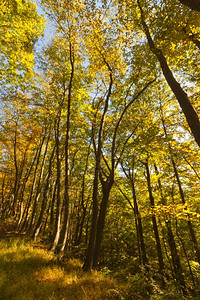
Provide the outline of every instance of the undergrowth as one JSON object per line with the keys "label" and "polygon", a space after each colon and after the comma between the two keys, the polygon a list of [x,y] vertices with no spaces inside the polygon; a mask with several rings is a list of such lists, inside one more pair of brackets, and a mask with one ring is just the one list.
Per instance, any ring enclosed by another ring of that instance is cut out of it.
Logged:
{"label": "undergrowth", "polygon": [[111,299],[126,299],[124,295],[126,293],[123,285],[120,286],[117,281],[99,272],[93,271],[91,273],[83,272],[82,270],[80,261],[71,259],[63,263],[59,262],[57,258],[45,249],[38,246],[21,238],[8,238],[0,240],[0,300],[30,300],[34,299],[41,300],[88,300],[92,299],[96,300]]}
{"label": "undergrowth", "polygon": [[100,272],[94,271],[90,273],[82,271],[82,264],[79,260],[71,259],[62,262],[54,255],[45,249],[44,245],[32,242],[23,237],[8,236],[0,239],[0,300],[81,300],[141,300],[145,299],[156,300],[165,300],[200,299],[200,296],[183,295],[172,283],[168,282],[164,288],[155,281],[152,276],[147,278],[141,271],[133,275],[125,269],[122,269],[114,272],[104,267]]}

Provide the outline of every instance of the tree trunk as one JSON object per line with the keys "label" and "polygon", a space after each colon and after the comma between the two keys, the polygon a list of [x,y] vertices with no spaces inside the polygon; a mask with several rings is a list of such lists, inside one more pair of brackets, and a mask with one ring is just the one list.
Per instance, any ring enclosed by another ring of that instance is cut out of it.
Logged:
{"label": "tree trunk", "polygon": [[[37,152],[38,153],[36,150],[36,155],[35,155],[30,167],[27,171],[23,181],[23,184],[19,197],[21,204],[22,205],[24,206],[24,195],[26,187],[26,185],[30,176],[31,172],[36,160],[37,156]],[[23,220],[24,212],[23,207],[19,216],[19,217],[17,225],[17,231],[20,228],[22,220]]]}
{"label": "tree trunk", "polygon": [[121,193],[125,196],[134,212],[135,218],[136,229],[138,245],[139,258],[139,262],[142,267],[143,265],[148,272],[148,266],[147,268],[148,261],[146,253],[146,247],[144,241],[143,231],[142,222],[137,199],[136,195],[134,177],[134,158],[132,164],[132,168],[131,170],[129,167],[127,172],[126,170],[122,163],[121,164],[123,171],[125,175],[128,179],[129,180],[131,185],[133,198],[134,203],[134,207],[130,202],[130,201],[120,188]]}
{"label": "tree trunk", "polygon": [[50,242],[52,242],[54,229],[54,208],[56,199],[57,187],[57,179],[54,184],[53,193],[51,202],[50,211],[50,225],[49,223],[50,231],[49,238]]}
{"label": "tree trunk", "polygon": [[[32,212],[30,223],[28,228],[27,231],[28,235],[31,232],[34,225],[35,220],[36,216],[36,211],[37,203],[38,203],[41,192],[42,187],[43,185],[43,181],[41,184],[42,178],[43,180],[44,170],[45,162],[48,146],[49,142],[50,134],[49,134],[46,145],[41,166],[41,168],[37,184],[37,187],[34,202]],[[47,175],[48,177],[48,174]]]}
{"label": "tree trunk", "polygon": [[14,142],[14,159],[15,171],[15,175],[14,190],[13,192],[14,196],[12,208],[12,213],[14,216],[15,212],[15,207],[17,199],[18,189],[18,184],[19,180],[18,175],[19,177],[18,170],[17,155],[16,151],[17,145],[17,129],[15,129]]}
{"label": "tree trunk", "polygon": [[22,232],[26,230],[28,226],[28,221],[30,217],[30,213],[31,205],[32,198],[35,190],[37,175],[38,168],[41,154],[43,144],[45,139],[45,135],[44,135],[41,142],[39,146],[39,148],[37,152],[37,157],[35,169],[33,177],[33,182],[31,188],[30,194],[29,196],[29,200],[28,200],[24,211],[23,222],[19,231]]}
{"label": "tree trunk", "polygon": [[45,235],[47,224],[48,219],[49,215],[50,205],[50,201],[49,204],[47,208],[46,217],[44,224],[42,235],[44,238]]}
{"label": "tree trunk", "polygon": [[86,256],[83,268],[84,271],[88,271],[92,269],[95,244],[97,228],[98,208],[98,181],[100,165],[100,157],[97,157],[96,163],[94,180],[93,184],[93,188],[92,207],[92,220],[90,233],[89,244],[88,244]]}
{"label": "tree trunk", "polygon": [[112,187],[114,183],[114,177],[111,173],[109,177],[106,181],[103,181],[101,178],[103,196],[102,198],[99,215],[98,217],[97,228],[96,238],[95,245],[93,263],[93,269],[97,269],[98,265],[101,248],[102,241],[103,237],[103,233],[105,222],[106,213],[109,199],[110,192]]}
{"label": "tree trunk", "polygon": [[[66,246],[68,229],[69,208],[69,201],[70,203],[69,194],[69,153],[70,133],[71,103],[72,88],[72,84],[74,75],[74,54],[72,50],[72,46],[70,41],[69,46],[70,57],[71,71],[69,84],[68,91],[67,114],[67,122],[66,127],[67,127],[66,131],[65,148],[65,185],[64,202],[64,206],[63,213],[64,217],[63,224],[63,228],[61,232],[59,243],[62,245],[60,251],[62,257]],[[65,91],[64,89],[64,94],[63,98],[65,98]]]}
{"label": "tree trunk", "polygon": [[[185,284],[184,279],[182,273],[182,268],[175,241],[173,232],[171,226],[171,222],[168,218],[165,222],[167,230],[168,236],[168,243],[170,248],[172,260],[175,276],[180,285],[185,287]],[[158,184],[161,197],[162,206],[163,205],[167,205],[166,201],[164,198],[162,190],[162,185],[160,179],[158,179]],[[157,176],[159,173],[156,164],[154,164],[154,166],[156,174]]]}
{"label": "tree trunk", "polygon": [[59,240],[60,236],[61,228],[61,219],[62,215],[61,198],[61,171],[60,152],[60,139],[59,141],[60,135],[60,117],[61,111],[59,111],[59,113],[57,121],[55,125],[55,138],[56,152],[57,172],[56,185],[57,183],[56,192],[57,199],[56,206],[56,213],[55,228],[53,236],[53,241],[51,249],[51,251],[55,252],[58,245]]}
{"label": "tree trunk", "polygon": [[[189,229],[192,242],[195,250],[196,256],[196,258],[199,264],[200,264],[200,252],[197,240],[196,235],[191,222],[189,214],[188,215],[188,219],[187,221]],[[171,157],[172,163],[174,170],[175,176],[178,184],[180,196],[181,196],[182,204],[186,205],[184,204],[186,203],[185,198],[181,184],[181,183],[176,165],[172,156]]]}
{"label": "tree trunk", "polygon": [[[159,268],[161,273],[164,273],[164,265],[162,252],[160,240],[157,224],[155,216],[153,212],[152,218],[153,228],[156,242],[157,252],[159,263]],[[151,207],[154,208],[154,198],[152,192],[151,182],[149,169],[148,162],[145,162],[144,164],[146,169],[147,179],[147,183],[149,196]]]}
{"label": "tree trunk", "polygon": [[187,95],[180,85],[174,77],[172,72],[169,67],[166,59],[161,50],[157,48],[150,34],[149,28],[148,27],[144,19],[144,14],[139,0],[137,0],[141,13],[141,22],[146,36],[148,41],[149,46],[151,50],[156,56],[159,62],[164,76],[167,82],[179,103],[180,106],[185,116],[189,126],[197,144],[200,148],[200,123],[198,115],[191,103]]}
{"label": "tree trunk", "polygon": [[84,203],[85,195],[85,179],[87,172],[88,168],[88,164],[90,152],[91,142],[90,143],[88,147],[87,155],[86,160],[85,167],[82,180],[81,200],[81,202],[80,204],[83,211],[82,217],[81,218],[81,222],[79,219],[77,222],[77,227],[75,241],[75,245],[78,246],[81,242],[82,235],[84,222],[85,221],[87,206],[89,200],[89,196],[86,202],[86,204]]}
{"label": "tree trunk", "polygon": [[198,0],[179,0],[179,2],[180,2],[188,7],[193,10],[200,12],[200,1]]}
{"label": "tree trunk", "polygon": [[[100,126],[98,134],[98,145],[96,153],[96,159],[95,172],[93,184],[92,210],[92,221],[90,233],[90,237],[85,260],[83,267],[83,271],[88,271],[92,269],[93,263],[94,254],[96,237],[97,230],[98,208],[98,188],[100,169],[101,156],[102,146],[103,134],[105,119],[108,108],[108,103],[110,98],[113,82],[112,73],[110,69],[109,68],[110,74],[110,82],[107,95],[105,102],[103,114],[101,120]],[[94,147],[95,149],[95,144]]]}
{"label": "tree trunk", "polygon": [[48,172],[47,178],[44,189],[43,194],[43,199],[41,208],[38,220],[35,228],[33,234],[33,238],[35,239],[37,238],[39,234],[41,229],[43,216],[47,205],[47,196],[49,185],[49,181],[51,176],[52,170],[52,163],[54,155],[55,149],[55,147],[54,147],[50,158]]}
{"label": "tree trunk", "polygon": [[[193,277],[193,272],[191,267],[190,260],[185,247],[183,240],[181,236],[178,231],[177,220],[176,218],[176,234],[179,240],[184,252],[186,260],[187,260],[188,267],[190,272],[191,278],[194,286],[196,285],[195,282],[194,275]],[[199,282],[198,283],[199,285]]]}
{"label": "tree trunk", "polygon": [[181,265],[179,256],[177,250],[177,248],[175,242],[173,233],[171,229],[171,225],[169,220],[167,221],[166,222],[167,229],[168,235],[168,240],[172,257],[172,259],[175,275],[176,273],[176,278],[182,288],[185,290],[186,287],[184,279]]}
{"label": "tree trunk", "polygon": [[134,202],[134,209],[135,217],[138,229],[137,235],[138,234],[139,247],[141,252],[142,264],[143,265],[147,268],[148,260],[146,254],[146,247],[144,241],[143,232],[141,216],[139,210],[136,194],[135,189],[134,179],[132,178],[131,177],[131,182],[133,198]]}
{"label": "tree trunk", "polygon": [[[174,170],[174,172],[178,185],[180,195],[182,203],[183,204],[185,205],[186,202],[181,183],[176,165],[174,160],[173,155],[172,149],[170,144],[168,144],[169,151],[171,158],[172,165]],[[188,214],[188,219],[187,221],[193,245],[195,250],[196,258],[199,264],[200,264],[200,252],[197,239],[190,219],[190,217]],[[166,139],[168,137],[167,130],[165,124],[164,116],[163,115],[162,106],[160,106],[161,116],[161,117],[163,128],[165,135]]]}

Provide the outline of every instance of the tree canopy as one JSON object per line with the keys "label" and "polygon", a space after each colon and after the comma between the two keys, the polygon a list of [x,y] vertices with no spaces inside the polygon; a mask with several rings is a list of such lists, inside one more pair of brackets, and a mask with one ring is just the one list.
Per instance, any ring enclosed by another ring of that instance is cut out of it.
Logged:
{"label": "tree canopy", "polygon": [[[38,4],[46,16],[39,15],[35,2],[26,0],[8,0],[0,3],[0,48],[2,120],[0,124],[1,150],[1,160],[0,187],[1,191],[0,216],[3,220],[12,219],[18,232],[37,238],[44,238],[53,252],[57,253],[63,258],[71,256],[82,259],[84,271],[106,267],[117,272],[124,270],[127,277],[137,273],[156,281],[161,288],[172,285],[186,295],[192,291],[196,296],[200,270],[199,230],[200,206],[199,200],[200,168],[199,148],[200,144],[199,74],[200,54],[199,1],[103,0],[68,1],[64,0],[42,0]],[[46,23],[53,28],[53,34],[42,41]]]}

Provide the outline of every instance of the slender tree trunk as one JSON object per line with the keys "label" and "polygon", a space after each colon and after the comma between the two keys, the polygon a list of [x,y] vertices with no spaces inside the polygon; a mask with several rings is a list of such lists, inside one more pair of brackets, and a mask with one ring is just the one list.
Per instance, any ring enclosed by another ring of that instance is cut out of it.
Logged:
{"label": "slender tree trunk", "polygon": [[[74,74],[74,54],[72,48],[71,41],[69,44],[71,71],[71,72],[68,90],[67,114],[66,134],[65,145],[65,185],[64,202],[64,206],[63,213],[64,217],[63,224],[63,228],[61,232],[60,239],[59,243],[62,245],[60,250],[61,256],[63,256],[66,245],[67,239],[68,226],[69,210],[69,205],[70,201],[69,196],[69,154],[70,146],[69,148],[70,138],[70,130],[71,108],[72,86]],[[65,98],[65,92],[64,90],[64,94],[63,98]]]}
{"label": "slender tree trunk", "polygon": [[[184,279],[182,273],[182,268],[175,241],[173,232],[171,226],[171,222],[168,218],[165,222],[167,228],[168,238],[168,243],[170,248],[172,260],[173,265],[176,278],[180,284],[180,285],[185,287],[185,284]],[[161,199],[162,205],[167,205],[166,201],[164,198],[162,190],[162,185],[160,179],[158,179],[158,183],[159,189],[161,195]],[[158,169],[156,165],[157,164],[154,164],[156,175],[159,175]]]}
{"label": "slender tree trunk", "polygon": [[105,119],[108,108],[108,103],[110,98],[113,82],[112,74],[111,70],[108,65],[108,67],[110,72],[110,82],[108,91],[107,96],[105,101],[104,110],[101,120],[98,136],[98,145],[96,153],[96,159],[95,172],[93,184],[93,191],[92,204],[93,202],[92,211],[92,221],[90,233],[90,237],[85,260],[83,267],[83,271],[88,271],[92,269],[94,256],[95,245],[97,229],[98,211],[98,188],[100,169],[101,156],[102,146],[103,134]]}
{"label": "slender tree trunk", "polygon": [[30,217],[30,215],[31,203],[32,199],[35,189],[37,177],[37,173],[40,159],[42,148],[45,139],[45,135],[44,135],[41,142],[39,146],[39,148],[37,152],[37,157],[34,174],[33,177],[33,181],[30,193],[29,198],[28,200],[24,211],[23,222],[19,230],[21,232],[22,232],[26,230],[28,226],[28,221]]}
{"label": "slender tree trunk", "polygon": [[89,211],[88,216],[86,214],[87,218],[86,221],[85,236],[85,244],[88,244],[89,240],[88,242],[89,232],[89,226],[92,213],[92,202],[91,202],[89,207]]}
{"label": "slender tree trunk", "polygon": [[133,172],[134,174],[134,158],[132,164],[132,169],[129,168],[127,172],[122,163],[121,164],[122,168],[125,175],[130,182],[131,185],[133,198],[134,206],[130,203],[130,201],[126,195],[120,190],[121,192],[128,201],[131,206],[134,212],[135,218],[136,229],[137,235],[138,246],[139,258],[140,265],[145,267],[145,268],[148,272],[148,266],[147,268],[148,261],[146,253],[146,247],[144,241],[143,231],[141,215],[140,215],[138,203],[136,195],[134,177]]}
{"label": "slender tree trunk", "polygon": [[[159,218],[159,224],[162,231],[162,235],[163,243],[165,251],[166,256],[169,264],[170,266],[171,273],[173,277],[174,281],[175,279],[175,275],[173,267],[171,260],[171,256],[168,253],[168,251],[166,245],[167,242],[165,236],[164,228],[163,228],[161,220]],[[167,276],[167,272],[166,275],[167,279],[169,279],[168,274]],[[168,240],[168,237],[167,238]]]}
{"label": "slender tree trunk", "polygon": [[[173,152],[170,144],[168,144],[169,152],[170,152],[171,160],[174,171],[175,176],[177,181],[180,195],[183,206],[186,203],[184,194],[179,176],[178,172],[173,156]],[[200,264],[200,250],[198,244],[198,243],[195,232],[193,228],[192,223],[190,219],[190,217],[188,214],[188,219],[187,221],[189,229],[192,242],[195,250],[196,258],[199,264]],[[161,117],[163,128],[165,135],[166,139],[168,137],[167,130],[165,124],[162,108],[162,107],[160,104]]]}
{"label": "slender tree trunk", "polygon": [[26,185],[30,176],[32,170],[35,163],[37,157],[38,151],[36,151],[36,155],[35,155],[33,160],[29,168],[28,169],[24,178],[23,184],[19,197],[21,205],[21,209],[17,225],[17,231],[20,228],[22,220],[23,220],[24,212],[23,207],[22,209],[22,205],[24,208],[24,194],[26,189]]}
{"label": "slender tree trunk", "polygon": [[57,183],[56,192],[57,199],[56,208],[56,213],[55,228],[53,238],[53,243],[51,249],[51,251],[55,252],[58,245],[60,236],[61,228],[62,209],[61,204],[61,171],[60,152],[60,139],[59,141],[60,135],[60,119],[61,111],[59,111],[58,117],[57,121],[55,125],[55,134],[56,150],[57,170],[57,174],[56,185]]}
{"label": "slender tree trunk", "polygon": [[[16,207],[17,204],[19,208],[20,205],[20,203],[22,200],[20,197],[21,191],[23,188],[23,183],[21,186],[22,177],[25,164],[26,160],[26,155],[28,148],[26,148],[24,153],[23,158],[19,167],[18,174],[17,186],[16,193],[16,197],[13,203],[15,207]],[[15,220],[17,220],[19,211],[15,208],[14,214],[15,218]],[[15,201],[15,205],[14,203]]]}
{"label": "slender tree trunk", "polygon": [[93,258],[95,245],[96,234],[97,228],[98,208],[98,180],[100,168],[100,156],[98,157],[96,157],[96,163],[94,180],[93,184],[93,188],[92,207],[92,220],[90,233],[90,237],[85,260],[83,267],[84,272],[85,271],[88,271],[92,269],[93,262]]}
{"label": "slender tree trunk", "polygon": [[184,159],[188,164],[194,172],[198,179],[199,180],[200,180],[200,176],[198,174],[196,170],[188,160],[188,158],[187,160],[185,156]]}
{"label": "slender tree trunk", "polygon": [[[15,216],[16,214],[16,208],[18,197],[19,192],[20,188],[20,183],[23,171],[24,165],[25,165],[25,161],[27,149],[25,151],[23,159],[20,167],[17,158],[17,128],[15,130],[14,137],[14,156],[15,174],[15,178],[13,192],[13,196],[12,211],[12,215]],[[17,126],[17,124],[16,123],[16,128]]]}
{"label": "slender tree trunk", "polygon": [[[196,236],[194,229],[191,222],[189,214],[188,215],[188,219],[187,221],[190,233],[190,236],[195,250],[196,256],[196,258],[199,264],[200,264],[200,252]],[[178,172],[175,162],[172,156],[171,155],[171,159],[175,175],[178,185],[179,189],[180,197],[181,195],[182,204],[186,204],[185,198],[182,187]]]}
{"label": "slender tree trunk", "polygon": [[171,228],[171,224],[170,220],[167,220],[166,223],[168,235],[168,241],[170,248],[172,258],[173,268],[174,266],[174,271],[176,275],[176,278],[179,283],[184,289],[186,288],[184,279],[181,265],[180,260],[177,249],[173,233]]}
{"label": "slender tree trunk", "polygon": [[[153,213],[152,218],[153,228],[156,241],[157,251],[158,258],[159,262],[159,268],[161,273],[164,273],[164,264],[162,252],[160,240],[157,224],[155,215]],[[146,170],[147,178],[147,182],[149,197],[151,206],[153,209],[155,205],[154,203],[154,199],[152,191],[151,183],[150,174],[149,168],[148,161],[144,163]]]}
{"label": "slender tree trunk", "polygon": [[[181,264],[177,249],[175,241],[173,232],[171,226],[171,222],[168,218],[165,222],[167,228],[168,238],[168,243],[170,248],[172,261],[173,266],[176,279],[182,288],[184,292],[186,287],[183,275],[182,267]],[[167,204],[165,199],[164,198],[162,190],[162,185],[160,179],[158,179],[158,184],[161,197],[162,205],[166,205]],[[159,175],[158,169],[155,163],[154,165],[156,175]]]}
{"label": "slender tree trunk", "polygon": [[100,210],[97,223],[97,229],[95,245],[94,253],[93,264],[92,268],[95,269],[97,269],[98,265],[101,248],[102,241],[103,237],[103,233],[105,222],[106,213],[109,199],[110,192],[112,187],[114,183],[114,175],[112,174],[111,173],[109,177],[105,182],[101,177],[102,189],[103,195],[101,203]]}
{"label": "slender tree trunk", "polygon": [[191,278],[194,286],[196,285],[195,282],[191,266],[189,258],[185,247],[184,242],[181,236],[178,231],[177,220],[176,221],[176,234],[179,240],[184,252],[186,260],[187,260],[188,267],[190,272]]}
{"label": "slender tree trunk", "polygon": [[77,246],[80,245],[82,238],[83,232],[83,228],[85,220],[87,208],[87,207],[88,206],[84,207],[82,216],[80,224],[78,233],[77,238],[75,242],[76,247]]}
{"label": "slender tree trunk", "polygon": [[49,201],[49,204],[47,208],[46,218],[44,224],[42,235],[44,238],[45,234],[47,225],[47,223],[49,217],[50,203]]}
{"label": "slender tree trunk", "polygon": [[133,198],[134,202],[134,209],[135,217],[137,224],[138,230],[138,234],[139,248],[141,252],[142,263],[145,267],[147,269],[148,260],[147,258],[146,251],[146,247],[144,242],[143,231],[141,216],[139,210],[136,194],[135,189],[134,179],[132,178],[131,177],[131,182]]}
{"label": "slender tree trunk", "polygon": [[1,188],[1,196],[2,200],[0,204],[0,218],[3,219],[4,219],[5,211],[5,187],[6,175],[4,174],[2,183]]}
{"label": "slender tree trunk", "polygon": [[42,224],[43,217],[47,204],[47,198],[49,185],[49,181],[52,173],[52,164],[55,150],[55,146],[52,151],[49,163],[48,174],[44,189],[43,194],[43,199],[41,208],[39,217],[35,228],[33,233],[33,237],[35,240],[38,236],[40,232]]}
{"label": "slender tree trunk", "polygon": [[[37,187],[34,202],[32,212],[31,218],[27,231],[28,235],[32,230],[35,222],[36,216],[36,212],[37,204],[39,200],[41,193],[41,192],[43,185],[43,181],[42,181],[44,173],[45,161],[48,148],[50,136],[50,133],[49,135],[46,144],[45,151],[43,156],[42,165],[41,163],[41,168],[37,184]],[[47,176],[48,178],[48,173]]]}
{"label": "slender tree trunk", "polygon": [[[95,146],[96,160],[96,167],[99,168],[95,170],[97,178],[95,178],[94,184],[96,191],[95,190],[96,195],[93,199],[93,203],[95,203],[94,207],[95,209],[93,213],[92,225],[91,234],[92,240],[89,241],[89,245],[85,263],[83,267],[84,270],[90,270],[92,267],[95,268],[97,267],[100,251],[103,233],[103,229],[104,225],[107,206],[110,190],[106,196],[106,193],[104,200],[101,204],[102,209],[99,214],[99,218],[97,221],[98,215],[98,204],[97,197],[98,177],[98,173],[101,177],[100,169],[100,165],[101,155],[103,127],[105,117],[108,107],[108,101],[111,94],[111,90],[113,82],[112,75],[112,71],[105,59],[104,60],[110,72],[110,84],[105,105],[104,108],[104,112],[102,117],[99,131],[98,142],[98,147],[97,152]],[[133,134],[139,124],[139,122],[136,127],[129,137],[125,141],[123,149],[120,156],[116,162],[115,158],[116,152],[116,139],[118,130],[122,120],[125,114],[128,109],[134,102],[155,80],[153,80],[145,85],[145,87],[136,95],[132,99],[125,107],[122,112],[116,124],[113,136],[111,154],[111,168],[107,165],[109,172],[109,181],[111,185],[110,189],[111,189],[114,182],[114,173],[119,163],[126,144],[130,138]],[[99,228],[97,227],[99,223]]]}
{"label": "slender tree trunk", "polygon": [[[12,198],[13,192],[12,180],[10,177],[9,180],[6,185],[4,180],[4,183],[2,189],[2,200],[3,198],[2,205],[2,218],[5,219],[12,213],[12,202],[9,200]],[[5,181],[5,176],[4,179]]]}
{"label": "slender tree trunk", "polygon": [[12,213],[14,216],[15,212],[15,206],[17,201],[18,187],[18,180],[19,182],[18,174],[19,176],[18,171],[17,154],[17,129],[15,129],[14,138],[14,159],[15,171],[15,175],[14,190],[13,192],[14,196],[12,208]]}
{"label": "slender tree trunk", "polygon": [[56,179],[53,190],[52,201],[51,199],[50,214],[50,225],[49,223],[50,230],[49,239],[51,243],[53,240],[54,224],[54,208],[56,199],[57,187],[57,179]]}
{"label": "slender tree trunk", "polygon": [[85,221],[87,206],[88,200],[89,202],[89,197],[88,197],[86,205],[85,205],[84,201],[85,197],[85,177],[87,173],[88,168],[88,164],[90,152],[91,143],[90,141],[90,145],[89,143],[87,154],[85,167],[82,180],[82,184],[81,199],[81,207],[83,211],[82,218],[81,216],[81,221],[78,220],[77,223],[77,228],[76,233],[75,244],[76,246],[80,244],[81,242],[82,235],[84,222]]}

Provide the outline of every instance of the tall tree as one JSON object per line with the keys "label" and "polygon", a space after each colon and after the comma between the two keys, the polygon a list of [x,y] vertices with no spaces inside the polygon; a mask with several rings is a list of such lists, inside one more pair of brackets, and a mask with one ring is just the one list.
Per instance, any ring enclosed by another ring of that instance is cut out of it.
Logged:
{"label": "tall tree", "polygon": [[151,50],[157,58],[160,64],[163,74],[171,89],[176,97],[183,112],[187,120],[188,124],[195,139],[198,145],[200,146],[200,123],[198,115],[191,103],[188,97],[188,96],[175,78],[173,74],[168,65],[167,60],[163,53],[161,49],[157,48],[151,36],[150,31],[147,24],[145,20],[144,13],[143,9],[139,0],[137,0],[138,5],[141,13],[141,23],[143,27],[143,29],[147,38],[149,46]]}
{"label": "tall tree", "polygon": [[181,3],[187,6],[193,10],[195,10],[199,12],[200,12],[200,1],[198,0],[179,0]]}
{"label": "tall tree", "polygon": [[39,15],[37,11],[37,6],[32,1],[26,0],[27,1],[19,0],[10,0],[8,1],[1,1],[0,6],[0,38],[1,70],[0,77],[1,87],[5,87],[10,88],[9,84],[16,85],[14,84],[22,85],[32,78],[29,77],[32,76],[31,71],[34,64],[34,48],[35,44],[43,32],[44,30],[44,18]]}

